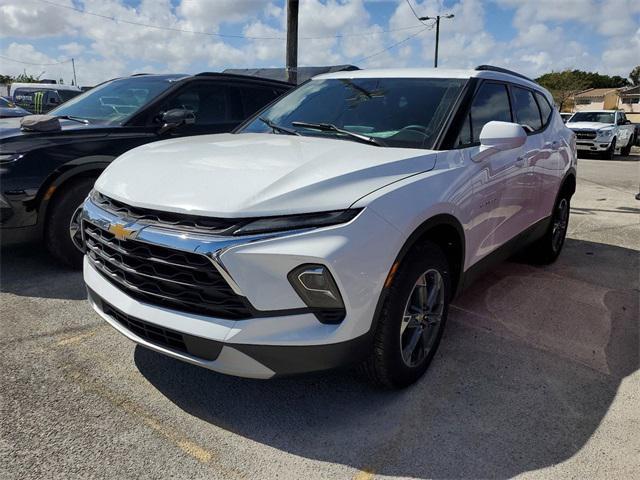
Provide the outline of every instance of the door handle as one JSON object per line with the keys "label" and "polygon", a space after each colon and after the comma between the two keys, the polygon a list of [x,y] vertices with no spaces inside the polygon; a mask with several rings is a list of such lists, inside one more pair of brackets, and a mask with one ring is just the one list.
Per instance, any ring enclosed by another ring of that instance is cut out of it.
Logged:
{"label": "door handle", "polygon": [[556,140],[551,142],[550,142],[545,145],[546,148],[549,148],[553,150],[557,150],[559,149],[561,144],[560,143],[560,142]]}
{"label": "door handle", "polygon": [[524,156],[518,156],[515,161],[515,165],[519,167],[523,166],[525,162]]}

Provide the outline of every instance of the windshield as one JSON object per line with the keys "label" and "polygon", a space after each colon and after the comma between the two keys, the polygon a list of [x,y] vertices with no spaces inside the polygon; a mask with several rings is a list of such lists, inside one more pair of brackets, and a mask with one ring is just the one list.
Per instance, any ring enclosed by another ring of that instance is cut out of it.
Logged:
{"label": "windshield", "polygon": [[355,79],[327,79],[313,80],[302,85],[262,112],[244,127],[240,132],[267,133],[282,133],[267,124],[263,119],[274,125],[294,130],[300,134],[354,140],[351,136],[332,130],[320,130],[297,124],[297,122],[331,124],[338,128],[377,139],[386,146],[408,148],[431,148],[441,126],[466,80],[458,79],[394,78],[359,78]]}
{"label": "windshield", "polygon": [[106,83],[77,96],[50,112],[51,115],[70,116],[86,119],[91,123],[114,125],[122,125],[143,106],[156,97],[171,86],[171,79],[166,77],[141,76],[137,77],[114,80]]}
{"label": "windshield", "polygon": [[595,122],[613,124],[614,122],[614,113],[608,112],[576,112],[571,119],[571,123],[580,122]]}

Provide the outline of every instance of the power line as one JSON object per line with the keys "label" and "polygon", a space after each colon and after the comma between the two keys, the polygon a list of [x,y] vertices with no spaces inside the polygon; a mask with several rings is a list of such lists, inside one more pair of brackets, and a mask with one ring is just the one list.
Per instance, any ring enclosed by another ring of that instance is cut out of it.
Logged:
{"label": "power line", "polygon": [[353,61],[354,64],[362,62],[371,58],[379,55],[398,46],[399,45],[404,43],[408,41],[422,33],[428,30],[432,30],[434,25],[430,25],[426,27],[404,39],[388,46],[382,50],[367,56],[357,59]]}
{"label": "power line", "polygon": [[[256,36],[237,34],[227,34],[186,29],[175,27],[162,26],[118,18],[111,16],[90,11],[69,5],[60,4],[47,0],[36,0],[42,3],[61,8],[119,23],[180,33],[184,33],[202,35],[225,38],[233,38],[253,40],[287,40],[284,36],[271,37],[267,36]],[[300,37],[300,40],[307,40],[337,38],[341,38],[376,35],[382,33],[390,33],[420,28],[419,24],[393,29],[371,32],[359,32],[349,33],[327,36],[318,36]]]}
{"label": "power line", "polygon": [[27,65],[42,66],[51,66],[63,64],[67,63],[72,62],[72,59],[70,58],[62,61],[50,63],[39,63],[23,61],[0,55],[0,58],[5,60],[23,64]]}
{"label": "power line", "polygon": [[410,0],[405,0],[407,4],[418,21],[419,21],[424,25],[426,25],[419,15],[417,13],[414,8],[410,2]]}

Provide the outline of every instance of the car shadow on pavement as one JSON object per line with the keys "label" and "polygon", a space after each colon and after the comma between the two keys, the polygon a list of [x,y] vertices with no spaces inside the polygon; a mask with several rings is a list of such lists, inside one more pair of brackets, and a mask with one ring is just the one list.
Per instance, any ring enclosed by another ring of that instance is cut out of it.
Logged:
{"label": "car shadow on pavement", "polygon": [[0,292],[6,292],[21,296],[75,300],[81,300],[87,297],[81,271],[75,271],[63,266],[50,257],[44,246],[37,244],[29,245],[5,247],[0,250]]}
{"label": "car shadow on pavement", "polygon": [[568,460],[588,441],[607,412],[622,379],[638,369],[638,252],[609,245],[568,239],[562,257],[552,266],[539,268],[515,262],[506,262],[484,277],[454,303],[441,347],[426,377],[411,388],[396,392],[375,389],[347,370],[266,381],[247,380],[220,375],[137,347],[134,360],[141,374],[179,408],[200,419],[275,449],[313,460],[340,464],[381,474],[421,478],[508,477]]}

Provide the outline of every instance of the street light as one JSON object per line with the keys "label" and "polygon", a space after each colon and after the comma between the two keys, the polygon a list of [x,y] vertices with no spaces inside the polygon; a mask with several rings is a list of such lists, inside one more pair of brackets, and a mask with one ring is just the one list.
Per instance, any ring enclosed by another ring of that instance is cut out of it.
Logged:
{"label": "street light", "polygon": [[448,14],[446,15],[438,15],[434,17],[424,16],[426,17],[419,17],[419,21],[424,21],[433,19],[436,20],[436,36],[435,51],[434,64],[434,68],[437,68],[438,64],[438,56],[439,34],[439,27],[441,18],[449,19],[454,18],[454,14]]}

